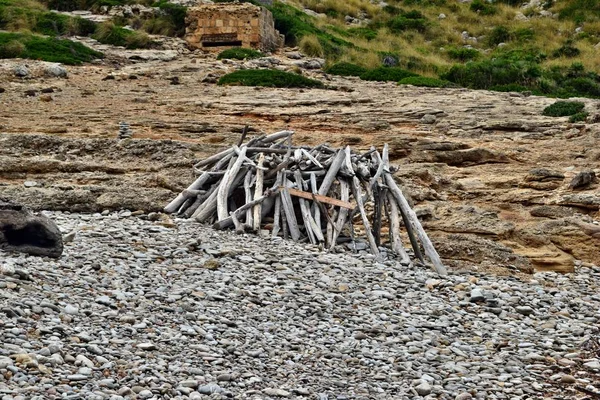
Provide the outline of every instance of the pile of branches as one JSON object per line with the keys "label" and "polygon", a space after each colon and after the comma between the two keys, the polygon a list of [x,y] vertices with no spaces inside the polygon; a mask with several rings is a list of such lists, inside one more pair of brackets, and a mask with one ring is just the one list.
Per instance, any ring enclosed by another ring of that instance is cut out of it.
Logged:
{"label": "pile of branches", "polygon": [[268,230],[270,235],[318,244],[329,250],[340,243],[355,242],[356,233],[354,227],[356,221],[362,221],[363,231],[372,253],[379,258],[383,232],[387,232],[389,246],[402,262],[411,262],[401,240],[401,225],[406,230],[415,256],[424,264],[422,248],[438,273],[445,275],[446,271],[434,247],[393,177],[390,168],[387,143],[381,153],[374,148],[363,154],[355,153],[348,147],[335,149],[323,144],[312,148],[292,145],[293,131],[283,131],[252,139],[243,144],[245,133],[237,145],[201,161],[194,166],[198,178],[165,207],[165,212],[172,213],[204,223],[211,223],[215,229],[235,228],[237,232]]}

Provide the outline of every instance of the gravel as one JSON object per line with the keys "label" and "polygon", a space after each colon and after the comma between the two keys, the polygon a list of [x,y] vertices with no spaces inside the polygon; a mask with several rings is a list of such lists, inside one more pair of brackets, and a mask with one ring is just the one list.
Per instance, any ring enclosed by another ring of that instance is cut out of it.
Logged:
{"label": "gravel", "polygon": [[582,399],[580,388],[593,392],[600,390],[598,349],[589,344],[597,343],[600,312],[600,268],[579,266],[575,274],[536,273],[528,278],[502,277],[457,270],[442,278],[424,267],[404,266],[393,260],[377,262],[366,252],[323,253],[313,246],[216,231],[188,220],[149,219],[143,214],[124,212],[87,215],[49,212],[63,232],[78,232],[59,260],[0,252],[0,399],[197,399],[208,398],[413,399]]}

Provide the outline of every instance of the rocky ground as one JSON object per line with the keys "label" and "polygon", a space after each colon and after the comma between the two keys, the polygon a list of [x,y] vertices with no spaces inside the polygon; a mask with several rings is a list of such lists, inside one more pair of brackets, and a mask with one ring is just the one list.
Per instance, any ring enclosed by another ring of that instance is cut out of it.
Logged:
{"label": "rocky ground", "polygon": [[173,220],[155,213],[141,214],[126,211],[100,214],[48,213],[64,232],[77,232],[60,260],[12,254],[0,255],[0,393],[3,399],[60,399],[242,398],[263,399],[288,398],[335,399],[596,399],[600,390],[600,344],[598,340],[600,268],[577,267],[576,274],[539,273],[524,279],[456,270],[443,279],[424,268],[403,266],[391,259],[378,264],[369,253],[322,253],[315,247],[214,231],[187,220]]}
{"label": "rocky ground", "polygon": [[[215,60],[215,56],[188,52],[178,41],[164,42],[165,51],[126,51],[92,43],[89,38],[81,40],[106,52],[106,60],[90,65],[68,68],[68,79],[44,76],[39,62],[26,61],[30,73],[25,77],[14,77],[14,68],[25,62],[11,59],[0,64],[0,193],[34,208],[86,212],[121,209],[158,211],[193,179],[191,164],[238,141],[243,125],[249,125],[251,134],[270,133],[287,127],[296,131],[295,142],[314,145],[326,141],[334,145],[350,144],[359,149],[390,143],[393,161],[401,167],[397,175],[413,202],[446,263],[455,268],[469,267],[505,274],[515,270],[530,272],[537,270],[573,271],[576,262],[592,265],[599,263],[596,219],[600,202],[597,182],[578,190],[568,189],[572,178],[579,172],[597,168],[600,154],[595,145],[600,131],[597,100],[582,99],[591,115],[588,123],[569,124],[566,118],[543,117],[540,112],[554,100],[520,94],[452,89],[428,89],[329,76],[318,69],[320,61],[303,58],[291,49],[272,57],[245,62]],[[219,76],[234,69],[268,67],[298,71],[326,82],[330,89],[279,89],[218,86],[214,83]],[[117,141],[118,123],[129,122],[134,139]]]}

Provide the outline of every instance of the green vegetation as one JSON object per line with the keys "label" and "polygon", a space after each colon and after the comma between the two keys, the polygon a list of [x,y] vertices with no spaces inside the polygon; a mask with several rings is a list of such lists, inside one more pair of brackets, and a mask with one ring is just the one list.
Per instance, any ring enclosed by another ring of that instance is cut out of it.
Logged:
{"label": "green vegetation", "polygon": [[472,60],[476,60],[480,56],[480,52],[478,50],[471,48],[466,48],[463,47],[459,48],[452,48],[446,51],[448,55],[451,59],[459,61],[464,62]]}
{"label": "green vegetation", "polygon": [[315,35],[306,35],[300,40],[299,45],[300,50],[305,54],[311,57],[321,57],[325,54],[322,46],[319,41],[318,37]]}
{"label": "green vegetation", "polygon": [[102,54],[91,49],[79,43],[68,40],[62,40],[54,38],[47,38],[29,34],[17,33],[0,33],[0,58],[22,58],[35,59],[72,65],[80,64],[84,62],[88,62],[94,59],[101,58]]}
{"label": "green vegetation", "polygon": [[134,31],[120,27],[111,22],[105,22],[98,25],[96,32],[92,37],[102,43],[125,47],[129,49],[142,48],[147,48],[151,43],[147,34],[139,31]]}
{"label": "green vegetation", "polygon": [[177,4],[171,3],[166,0],[161,0],[152,6],[157,7],[165,13],[165,15],[152,18],[144,22],[142,27],[147,33],[181,37],[185,34],[185,19],[187,8]]}
{"label": "green vegetation", "polygon": [[345,76],[355,76],[359,77],[367,71],[367,69],[358,65],[346,62],[337,63],[332,65],[325,70],[326,72],[334,75]]}
{"label": "green vegetation", "polygon": [[314,18],[309,16],[305,13],[287,4],[282,3],[275,1],[272,6],[267,7],[273,14],[276,29],[281,33],[285,35],[286,43],[290,45],[297,45],[303,37],[312,35],[316,36],[324,51],[328,56],[332,57],[341,56],[343,47],[354,47],[351,43],[332,34],[316,27]]}
{"label": "green vegetation", "polygon": [[[299,46],[303,52],[311,56],[327,58],[328,72],[370,80],[404,82],[433,86],[451,83],[462,87],[503,91],[518,91],[563,98],[578,96],[600,98],[600,54],[594,46],[600,41],[600,0],[546,0],[539,6],[532,5],[522,9],[523,0],[475,0],[466,3],[444,0],[395,0],[382,7],[367,0],[275,0],[267,8],[272,12],[276,28],[285,35],[287,45]],[[29,34],[2,44],[2,57],[22,56],[30,51],[28,40],[38,34],[54,37],[74,35],[91,36],[104,43],[134,48],[154,46],[146,33],[176,36],[184,35],[186,8],[163,0],[0,0],[0,30]],[[96,24],[85,20],[51,12],[49,10],[97,10],[101,7],[137,3],[160,8],[161,14],[146,18],[139,16],[114,18],[112,23]],[[349,17],[367,21],[360,25],[346,23]],[[543,10],[558,14],[559,18],[544,17]],[[231,58],[249,58],[255,55],[239,53]],[[304,11],[309,9],[321,14],[317,19]],[[528,18],[519,18],[518,12],[523,14]],[[126,24],[135,30],[124,29]]]}
{"label": "green vegetation", "polygon": [[477,13],[481,15],[487,16],[496,14],[497,10],[495,6],[485,0],[473,0],[470,5],[470,10]]}
{"label": "green vegetation", "polygon": [[441,88],[450,86],[451,84],[450,82],[434,78],[419,76],[412,76],[401,79],[398,83],[403,84],[424,87],[430,87]]}
{"label": "green vegetation", "polygon": [[542,113],[544,116],[561,117],[568,116],[572,116],[582,112],[586,104],[576,101],[558,101],[545,108]]}
{"label": "green vegetation", "polygon": [[362,80],[377,81],[395,81],[397,82],[407,77],[417,76],[417,74],[398,67],[380,67],[375,69],[369,70],[360,76]]}
{"label": "green vegetation", "polygon": [[407,12],[400,12],[400,15],[397,16],[388,21],[386,25],[392,33],[398,33],[409,30],[413,30],[419,32],[424,32],[427,28],[428,22],[424,15],[418,11],[414,10]]}
{"label": "green vegetation", "polygon": [[581,112],[574,114],[569,117],[569,122],[573,123],[575,122],[579,122],[586,121],[586,120],[589,115],[589,113],[587,112]]}
{"label": "green vegetation", "polygon": [[264,56],[261,52],[253,49],[245,48],[232,48],[223,51],[217,55],[217,59],[235,59],[239,60],[260,58]]}
{"label": "green vegetation", "polygon": [[225,75],[219,79],[218,84],[223,85],[259,86],[271,87],[288,88],[296,87],[299,88],[323,88],[324,86],[322,82],[304,77],[300,75],[277,70],[263,69],[261,70],[241,70]]}

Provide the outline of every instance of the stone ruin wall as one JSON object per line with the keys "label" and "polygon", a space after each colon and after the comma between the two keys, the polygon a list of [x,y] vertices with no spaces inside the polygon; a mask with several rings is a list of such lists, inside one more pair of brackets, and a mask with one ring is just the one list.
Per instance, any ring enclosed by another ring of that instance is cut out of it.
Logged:
{"label": "stone ruin wall", "polygon": [[274,27],[274,21],[271,13],[267,9],[247,3],[239,4],[208,4],[189,8],[186,17],[186,34],[185,38],[191,48],[200,49],[220,49],[239,46],[259,49],[265,51],[273,51],[283,46],[284,38]]}

